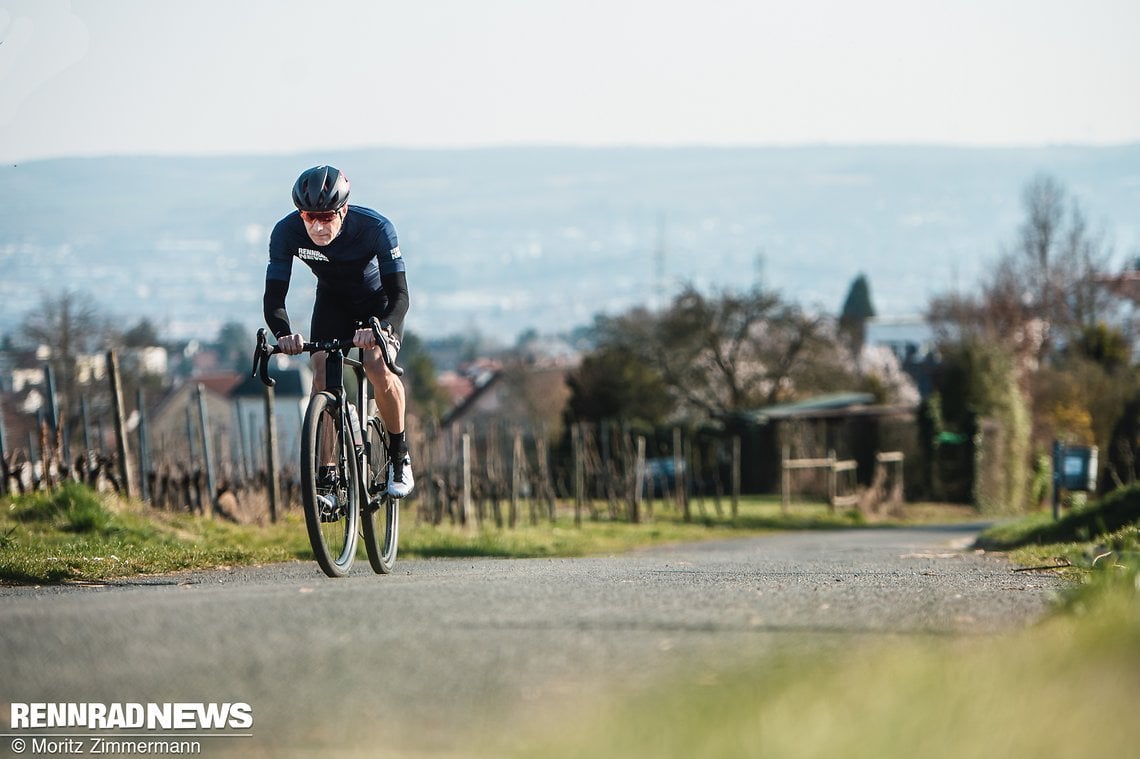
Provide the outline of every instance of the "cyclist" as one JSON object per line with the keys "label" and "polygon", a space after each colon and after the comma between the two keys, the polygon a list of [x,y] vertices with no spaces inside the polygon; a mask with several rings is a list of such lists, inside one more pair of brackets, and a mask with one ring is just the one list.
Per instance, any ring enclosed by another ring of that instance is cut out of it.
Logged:
{"label": "cyclist", "polygon": [[[317,277],[316,295],[309,332],[313,342],[353,336],[353,345],[363,349],[366,376],[372,384],[379,413],[389,436],[388,490],[395,498],[409,495],[414,485],[405,429],[405,391],[401,380],[386,366],[371,328],[356,329],[357,324],[374,316],[392,326],[385,334],[392,358],[399,349],[404,318],[410,304],[404,264],[393,223],[372,209],[348,204],[350,185],[346,175],[332,166],[323,165],[304,170],[293,185],[292,196],[296,210],[277,222],[271,234],[263,304],[265,321],[284,354],[300,354],[305,338],[292,328],[285,306],[294,257],[303,260]],[[325,389],[325,358],[323,352],[313,354],[313,395]]]}

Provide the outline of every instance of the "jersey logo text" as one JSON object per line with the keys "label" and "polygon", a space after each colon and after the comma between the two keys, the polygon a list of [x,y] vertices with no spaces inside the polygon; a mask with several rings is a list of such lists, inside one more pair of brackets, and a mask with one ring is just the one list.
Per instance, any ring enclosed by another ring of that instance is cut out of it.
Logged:
{"label": "jersey logo text", "polygon": [[319,252],[314,250],[303,248],[298,248],[296,256],[304,260],[311,261],[328,262],[330,258]]}

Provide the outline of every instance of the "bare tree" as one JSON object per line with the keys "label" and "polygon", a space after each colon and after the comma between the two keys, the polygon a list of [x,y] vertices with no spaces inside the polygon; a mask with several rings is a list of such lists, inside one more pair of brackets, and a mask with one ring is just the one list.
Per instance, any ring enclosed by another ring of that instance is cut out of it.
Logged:
{"label": "bare tree", "polygon": [[742,294],[727,292],[709,298],[690,286],[680,293],[666,311],[656,315],[640,309],[604,324],[603,341],[608,345],[628,352],[660,375],[672,393],[681,415],[720,418],[810,393],[852,386],[851,367],[844,363],[833,320],[806,312],[795,305],[784,303],[776,293],[757,290]]}
{"label": "bare tree", "polygon": [[88,294],[69,290],[54,294],[44,293],[39,304],[25,316],[21,332],[24,342],[33,348],[44,347],[48,350],[47,362],[51,365],[56,378],[58,399],[62,418],[67,418],[77,412],[80,382],[88,378],[81,376],[81,359],[98,351],[105,343],[109,334],[108,322]]}
{"label": "bare tree", "polygon": [[[997,420],[1003,433],[991,463],[1001,462],[994,471],[1014,473],[1025,470],[1034,442],[1042,447],[1065,426],[1062,417],[1086,416],[1099,436],[1106,436],[1124,401],[1115,384],[1131,380],[1111,377],[1107,361],[1095,367],[1075,364],[1072,359],[1118,318],[1121,304],[1102,283],[1107,278],[1110,250],[1103,234],[1092,230],[1077,201],[1068,199],[1064,188],[1052,177],[1040,175],[1027,184],[1022,195],[1025,217],[1014,244],[1005,250],[974,295],[940,297],[931,302],[928,315],[948,364],[955,364],[956,380],[942,382],[943,407],[959,409],[957,424],[964,429],[971,427],[966,415]],[[1003,477],[999,491],[1010,504],[1020,505],[1023,475]],[[1082,371],[1080,383],[1072,383],[1074,368]],[[944,377],[952,376],[944,365]]]}
{"label": "bare tree", "polygon": [[1041,175],[1028,182],[1022,195],[1026,215],[1015,244],[1003,252],[987,278],[981,282],[977,296],[944,296],[933,299],[927,315],[943,339],[951,340],[969,336],[997,342],[1022,357],[1028,367],[1035,367],[1058,346],[1071,343],[1100,321],[1116,319],[1120,302],[1099,282],[1106,277],[1111,251],[1102,232],[1092,231],[1077,201],[1068,202],[1064,188],[1051,176]]}

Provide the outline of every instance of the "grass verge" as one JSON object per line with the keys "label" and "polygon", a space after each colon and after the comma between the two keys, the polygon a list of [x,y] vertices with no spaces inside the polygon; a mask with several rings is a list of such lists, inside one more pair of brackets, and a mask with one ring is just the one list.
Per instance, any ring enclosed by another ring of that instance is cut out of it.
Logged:
{"label": "grass verge", "polygon": [[[82,485],[69,483],[53,493],[38,493],[10,499],[0,507],[0,582],[23,584],[107,579],[116,577],[296,559],[307,545],[303,543],[303,527],[283,523],[265,528],[250,528],[184,514],[169,514],[95,493]],[[301,541],[294,536],[299,528]]]}
{"label": "grass verge", "polygon": [[[176,514],[94,493],[82,485],[70,483],[52,493],[31,494],[0,501],[0,583],[27,584],[106,580],[119,577],[194,569],[312,559],[302,516],[297,510],[285,514],[276,524],[265,526],[239,525],[182,513]],[[776,497],[743,498],[735,519],[725,510],[695,506],[692,521],[684,522],[676,512],[659,510],[651,520],[635,525],[604,518],[574,524],[571,513],[560,513],[556,520],[505,528],[490,526],[474,529],[416,524],[412,507],[404,507],[399,547],[401,557],[564,557],[620,553],[644,546],[741,536],[776,529],[830,529],[867,524],[859,512],[831,512],[823,504],[797,503],[785,512]],[[914,508],[917,519],[931,521],[977,517],[971,509],[925,505]]]}

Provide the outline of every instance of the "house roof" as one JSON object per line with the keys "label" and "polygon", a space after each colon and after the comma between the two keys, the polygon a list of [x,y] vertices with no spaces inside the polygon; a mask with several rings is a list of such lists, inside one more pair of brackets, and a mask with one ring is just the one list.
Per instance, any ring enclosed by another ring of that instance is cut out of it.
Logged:
{"label": "house roof", "polygon": [[453,423],[464,416],[482,398],[501,376],[501,371],[488,371],[482,373],[473,379],[473,387],[471,392],[445,414],[441,420],[441,425],[445,427]]}
{"label": "house roof", "polygon": [[459,374],[453,371],[439,372],[436,381],[437,385],[447,396],[451,407],[458,406],[475,391],[475,383],[472,377]]}
{"label": "house roof", "polygon": [[795,402],[771,405],[753,411],[745,412],[741,415],[757,424],[766,424],[770,421],[793,418],[819,418],[851,415],[859,413],[876,414],[891,413],[910,413],[914,407],[873,406],[874,396],[868,393],[847,392],[821,395]]}
{"label": "house roof", "polygon": [[223,397],[227,396],[242,382],[242,375],[234,372],[221,372],[194,376],[188,380],[189,385],[202,384],[206,389]]}

